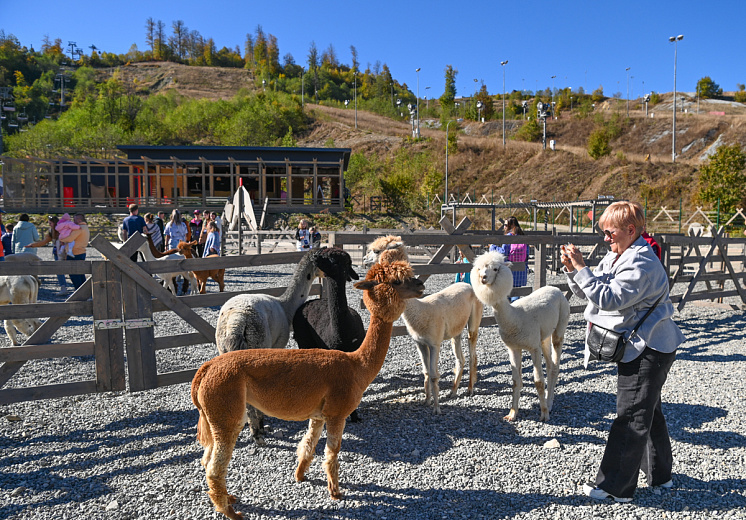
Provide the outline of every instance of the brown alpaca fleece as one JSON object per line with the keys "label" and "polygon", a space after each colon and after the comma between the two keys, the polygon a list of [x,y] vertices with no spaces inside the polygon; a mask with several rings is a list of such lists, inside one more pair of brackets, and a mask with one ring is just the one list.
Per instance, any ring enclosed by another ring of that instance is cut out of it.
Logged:
{"label": "brown alpaca fleece", "polygon": [[[212,278],[219,286],[219,291],[224,293],[225,284],[224,282],[225,268],[218,269],[195,271],[191,271],[197,281],[197,287],[200,294],[206,294],[206,283],[209,278]],[[174,251],[183,254],[187,258],[194,258],[192,251],[192,247],[197,245],[199,241],[186,242],[180,241],[177,247]],[[219,257],[219,255],[209,255],[207,258]]]}
{"label": "brown alpaca fleece", "polygon": [[422,296],[425,285],[414,277],[410,266],[405,261],[388,265],[373,266],[365,279],[354,286],[365,291],[366,306],[371,312],[370,326],[360,349],[350,353],[334,350],[312,349],[252,349],[227,352],[201,365],[192,382],[191,397],[200,414],[196,437],[205,448],[202,463],[206,470],[210,498],[218,511],[235,520],[244,517],[232,508],[237,497],[227,494],[226,481],[227,469],[237,438],[247,419],[246,403],[267,414],[286,420],[309,420],[309,429],[297,448],[298,463],[295,473],[296,480],[302,481],[315,453],[315,448],[325,423],[327,431],[325,470],[331,499],[341,499],[338,458],[346,418],[359,404],[365,390],[381,369],[388,349],[393,322],[404,312],[404,299]]}

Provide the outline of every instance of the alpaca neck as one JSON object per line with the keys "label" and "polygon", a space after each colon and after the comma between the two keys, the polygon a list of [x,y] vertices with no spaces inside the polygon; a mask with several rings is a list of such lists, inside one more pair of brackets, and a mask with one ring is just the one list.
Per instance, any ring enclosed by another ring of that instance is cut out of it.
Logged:
{"label": "alpaca neck", "polygon": [[375,316],[371,316],[370,324],[363,342],[359,349],[350,354],[359,360],[366,387],[372,382],[380,371],[386,358],[390,342],[393,326],[393,322],[389,321],[385,321]]}
{"label": "alpaca neck", "polygon": [[327,299],[328,309],[331,320],[332,323],[339,324],[348,311],[348,303],[346,295],[345,286],[344,282],[340,283],[336,280],[332,278],[325,278],[328,282],[329,293]]}
{"label": "alpaca neck", "polygon": [[501,299],[495,304],[493,306],[495,318],[501,332],[512,334],[516,332],[521,326],[521,322],[518,315],[519,311],[511,305],[507,297]]}
{"label": "alpaca neck", "polygon": [[309,280],[305,279],[298,280],[294,278],[284,293],[279,299],[290,321],[298,308],[305,302],[309,295],[311,286],[313,283],[313,277]]}

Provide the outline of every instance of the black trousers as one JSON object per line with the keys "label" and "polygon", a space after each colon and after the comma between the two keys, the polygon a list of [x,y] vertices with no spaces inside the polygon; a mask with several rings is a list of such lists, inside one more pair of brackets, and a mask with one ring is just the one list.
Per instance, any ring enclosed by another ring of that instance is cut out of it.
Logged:
{"label": "black trousers", "polygon": [[661,391],[675,357],[675,353],[661,353],[647,347],[638,358],[628,363],[618,363],[617,416],[612,424],[601,465],[596,478],[596,486],[616,497],[631,498],[636,490],[640,468],[645,473],[648,485],[655,486],[671,480],[673,459],[669,434],[661,406]]}

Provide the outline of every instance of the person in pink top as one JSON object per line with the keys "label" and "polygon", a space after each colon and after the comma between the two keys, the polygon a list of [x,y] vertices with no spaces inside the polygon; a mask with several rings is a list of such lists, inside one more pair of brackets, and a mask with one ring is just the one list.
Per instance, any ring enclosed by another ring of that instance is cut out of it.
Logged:
{"label": "person in pink top", "polygon": [[68,213],[66,213],[61,217],[60,217],[55,227],[55,229],[58,233],[57,249],[59,258],[65,260],[68,252],[64,244],[60,242],[61,239],[69,237],[72,232],[80,229],[80,226],[73,221]]}

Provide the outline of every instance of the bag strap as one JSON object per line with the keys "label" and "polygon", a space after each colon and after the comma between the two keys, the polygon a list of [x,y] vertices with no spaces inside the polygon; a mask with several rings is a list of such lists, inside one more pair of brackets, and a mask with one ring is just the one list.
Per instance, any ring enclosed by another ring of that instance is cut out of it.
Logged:
{"label": "bag strap", "polygon": [[637,331],[643,323],[656,307],[664,295],[666,293],[662,294],[648,310],[631,332],[629,338],[630,339],[635,336]]}

